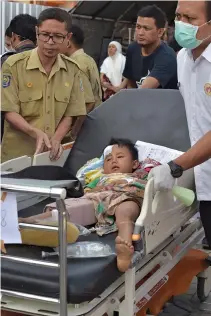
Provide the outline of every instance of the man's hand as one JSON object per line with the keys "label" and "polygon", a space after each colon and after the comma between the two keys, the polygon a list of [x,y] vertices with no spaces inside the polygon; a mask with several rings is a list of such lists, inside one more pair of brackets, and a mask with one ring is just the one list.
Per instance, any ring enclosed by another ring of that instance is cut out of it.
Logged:
{"label": "man's hand", "polygon": [[42,131],[38,129],[34,128],[30,131],[29,135],[33,138],[36,139],[36,150],[34,155],[36,155],[45,151],[45,148],[47,148],[47,150],[50,150],[52,146],[51,145],[50,141],[47,135]]}
{"label": "man's hand", "polygon": [[151,178],[155,179],[154,180],[154,193],[156,193],[158,191],[171,190],[173,187],[175,183],[175,178],[172,177],[170,168],[168,164],[166,164],[164,165],[158,166],[153,168],[150,172],[148,176],[148,180]]}
{"label": "man's hand", "polygon": [[58,160],[61,156],[63,152],[63,148],[60,141],[57,140],[52,137],[51,141],[50,139],[51,145],[51,149],[49,158],[51,159],[49,160]]}

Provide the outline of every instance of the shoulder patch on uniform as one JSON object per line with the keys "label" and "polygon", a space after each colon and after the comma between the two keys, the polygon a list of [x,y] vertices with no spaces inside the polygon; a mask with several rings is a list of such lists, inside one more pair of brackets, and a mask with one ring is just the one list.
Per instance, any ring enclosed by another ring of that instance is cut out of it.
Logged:
{"label": "shoulder patch on uniform", "polygon": [[9,56],[5,62],[6,63],[10,66],[12,66],[17,62],[26,58],[31,52],[32,51],[26,51],[24,52],[15,54],[11,56]]}
{"label": "shoulder patch on uniform", "polygon": [[80,90],[83,92],[84,91],[82,79],[80,77]]}
{"label": "shoulder patch on uniform", "polygon": [[2,79],[2,87],[5,88],[9,87],[11,82],[11,74],[3,74]]}

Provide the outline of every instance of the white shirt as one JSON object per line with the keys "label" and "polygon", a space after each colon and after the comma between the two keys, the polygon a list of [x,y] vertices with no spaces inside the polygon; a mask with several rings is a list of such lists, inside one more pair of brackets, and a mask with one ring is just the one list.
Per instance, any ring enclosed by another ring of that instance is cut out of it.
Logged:
{"label": "white shirt", "polygon": [[[206,132],[211,131],[211,43],[209,45],[199,58],[194,61],[190,50],[186,49],[182,49],[177,55],[178,71],[178,80],[179,88],[184,100],[185,104],[189,133],[192,147]],[[211,201],[211,159],[210,159],[194,169],[197,195],[198,201]]]}

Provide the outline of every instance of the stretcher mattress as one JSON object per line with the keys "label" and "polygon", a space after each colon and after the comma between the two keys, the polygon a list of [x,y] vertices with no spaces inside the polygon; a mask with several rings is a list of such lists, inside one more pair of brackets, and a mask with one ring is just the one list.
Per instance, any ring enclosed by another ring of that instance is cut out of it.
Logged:
{"label": "stretcher mattress", "polygon": [[[100,156],[104,148],[109,142],[111,137],[128,138],[135,142],[140,140],[156,144],[183,151],[186,151],[190,146],[184,103],[179,91],[169,90],[155,90],[141,89],[139,90],[128,90],[122,91],[108,100],[88,115],[74,146],[68,157],[64,167],[73,174],[89,159]],[[68,303],[79,303],[90,300],[96,297],[101,293],[121,275],[116,268],[116,256],[110,256],[106,258],[84,259],[74,259],[68,260]],[[43,267],[32,264],[20,263],[4,258],[1,263],[2,267],[2,289],[14,290],[31,294],[53,297],[59,297],[59,271],[55,268]],[[15,256],[37,259],[41,259],[42,248],[26,246],[14,246],[8,247],[8,253]],[[84,238],[87,240],[99,240],[109,244],[114,247],[115,235],[111,234],[104,237],[98,237],[94,234]],[[57,262],[58,258],[53,258]]]}
{"label": "stretcher mattress", "polygon": [[[116,255],[110,255],[112,256],[97,258],[80,258],[68,259],[68,282],[67,297],[68,303],[77,304],[87,301],[90,301],[99,295],[121,275],[116,266]],[[6,259],[1,259],[1,285],[2,289],[17,291],[30,294],[54,298],[59,298],[59,270],[55,267],[48,267],[16,262]],[[50,259],[42,259],[41,256],[42,251],[51,251],[51,249],[41,247],[18,245],[12,245],[7,248],[7,254],[20,257],[37,260],[43,260],[58,263],[58,257],[52,257]],[[113,250],[115,250],[114,243],[116,235],[114,234],[110,234],[104,237],[98,237],[95,233],[85,237],[81,237],[80,240],[99,241],[110,245]]]}

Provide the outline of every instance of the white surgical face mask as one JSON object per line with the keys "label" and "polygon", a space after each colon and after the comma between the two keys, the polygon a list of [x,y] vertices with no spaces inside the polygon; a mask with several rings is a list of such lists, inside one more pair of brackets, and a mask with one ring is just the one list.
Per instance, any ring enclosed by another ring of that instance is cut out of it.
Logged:
{"label": "white surgical face mask", "polygon": [[180,21],[175,21],[175,38],[179,45],[182,47],[190,49],[194,49],[199,46],[202,42],[211,36],[211,35],[201,40],[197,39],[197,33],[200,27],[201,27],[209,23],[209,22],[206,23],[200,26],[196,26],[191,24]]}
{"label": "white surgical face mask", "polygon": [[14,49],[10,48],[10,49],[5,46],[5,52],[14,52]]}

